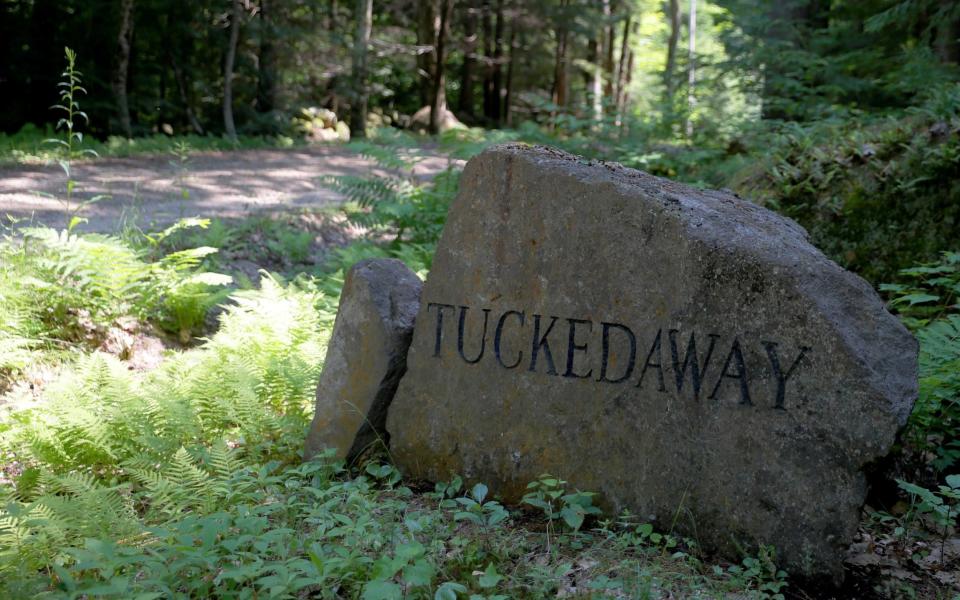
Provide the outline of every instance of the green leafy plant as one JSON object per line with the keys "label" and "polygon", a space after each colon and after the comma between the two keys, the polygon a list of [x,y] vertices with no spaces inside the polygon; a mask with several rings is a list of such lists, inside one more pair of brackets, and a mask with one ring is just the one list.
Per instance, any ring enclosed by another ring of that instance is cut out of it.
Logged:
{"label": "green leafy plant", "polygon": [[[901,269],[932,259],[956,237],[958,188],[951,183],[950,175],[960,163],[960,136],[955,125],[960,88],[951,82],[930,93],[926,102],[909,110],[880,115],[820,120],[809,123],[789,122],[755,134],[753,144],[766,149],[764,156],[744,166],[724,183],[744,196],[794,218],[810,232],[811,240],[836,261],[874,282],[891,281]],[[909,297],[904,304],[924,305],[922,298]],[[953,105],[942,100],[941,95],[952,99]]]}
{"label": "green leafy plant", "polygon": [[960,317],[957,299],[960,292],[960,253],[946,252],[941,255],[940,261],[902,270],[900,283],[884,285],[880,288],[891,296],[891,303],[907,326],[914,330],[920,345],[919,364],[920,368],[919,396],[911,415],[905,438],[914,446],[934,454],[933,466],[942,472],[960,461],[960,342]]}
{"label": "green leafy plant", "polygon": [[393,465],[387,464],[381,464],[370,462],[365,468],[365,472],[376,480],[388,487],[392,487],[399,483],[402,477],[399,471]]}
{"label": "green leafy plant", "polygon": [[[787,573],[777,568],[775,550],[771,547],[762,545],[756,557],[748,556],[743,559],[740,565],[731,565],[726,569],[725,573],[741,586],[753,591],[757,597],[766,600],[784,600],[783,590],[787,587]],[[724,570],[718,566],[713,569],[718,576],[724,574]]]}
{"label": "green leafy plant", "polygon": [[944,470],[956,464],[960,458],[960,315],[952,314],[945,318],[934,321],[916,333],[920,345],[920,365],[919,396],[911,415],[907,434],[912,442],[921,448],[932,450],[936,456],[933,465],[940,470]]}
{"label": "green leafy plant", "polygon": [[621,525],[627,528],[627,531],[622,534],[622,538],[626,543],[640,547],[651,546],[655,548],[661,548],[665,550],[670,550],[676,548],[679,542],[678,538],[672,535],[660,533],[654,530],[654,526],[650,523],[642,523],[634,525],[628,517],[621,521]]}
{"label": "green leafy plant", "polygon": [[547,521],[547,547],[549,552],[555,522],[560,521],[573,532],[579,531],[588,516],[601,514],[600,509],[592,505],[594,493],[577,491],[570,493],[565,490],[566,481],[548,474],[543,474],[536,480],[527,485],[528,492],[523,496],[522,502],[541,511]]}
{"label": "green leafy plant", "polygon": [[[191,147],[187,140],[176,140],[169,152],[171,158],[168,163],[174,172],[174,184],[178,190],[178,196],[181,201],[187,201],[190,197],[190,191],[187,185],[187,181],[190,173]],[[181,204],[181,219],[183,216],[183,207]]]}
{"label": "green leafy plant", "polygon": [[384,129],[377,139],[350,144],[358,153],[374,161],[384,173],[375,173],[363,176],[332,176],[323,178],[322,182],[344,195],[354,206],[347,209],[347,216],[354,224],[380,231],[389,231],[394,234],[395,245],[404,242],[433,245],[438,239],[446,218],[447,207],[458,189],[459,171],[452,166],[429,181],[420,181],[413,173],[414,165],[422,158],[416,151],[418,146],[415,140],[401,133],[387,133]]}
{"label": "green leafy plant", "polygon": [[83,221],[80,213],[88,206],[105,198],[105,195],[97,195],[78,203],[74,203],[73,198],[76,190],[77,182],[73,177],[71,168],[74,160],[84,155],[96,156],[96,151],[83,148],[83,133],[79,131],[80,119],[86,122],[90,121],[88,115],[80,109],[79,96],[87,92],[82,86],[82,74],[76,67],[76,53],[67,46],[65,52],[67,66],[61,75],[62,79],[58,84],[60,91],[60,103],[52,107],[64,114],[57,122],[56,130],[63,130],[65,134],[63,138],[50,138],[45,142],[58,146],[61,151],[57,162],[66,176],[65,197],[59,199],[65,206],[67,213],[66,231],[70,232]]}
{"label": "green leafy plant", "polygon": [[945,479],[945,483],[938,486],[937,490],[931,490],[915,484],[897,479],[898,487],[910,496],[910,509],[904,517],[904,529],[910,529],[917,518],[929,517],[936,533],[940,536],[941,546],[941,556],[943,556],[943,549],[952,527],[955,527],[960,501],[960,475],[948,475]]}
{"label": "green leafy plant", "polygon": [[309,258],[313,235],[309,232],[290,229],[278,228],[275,238],[267,240],[267,247],[278,256],[292,263],[305,263]]}
{"label": "green leafy plant", "polygon": [[[200,329],[209,308],[224,299],[224,288],[231,282],[229,277],[200,270],[202,260],[217,250],[210,247],[192,248],[160,256],[157,260],[149,261],[152,246],[142,248],[115,237],[96,234],[79,235],[47,228],[36,227],[20,230],[20,236],[9,236],[0,242],[0,254],[5,260],[5,294],[18,296],[20,300],[10,305],[11,310],[18,305],[18,323],[34,323],[33,334],[53,340],[96,345],[106,330],[120,317],[131,316],[154,321],[185,340]],[[202,226],[202,220],[172,225],[167,232],[146,237],[155,242],[178,228]],[[0,307],[0,315],[9,313]]]}
{"label": "green leafy plant", "polygon": [[457,508],[453,518],[457,521],[466,521],[487,530],[501,524],[509,518],[509,512],[499,503],[492,500],[486,500],[488,489],[484,484],[478,483],[471,488],[469,495],[445,501],[440,505],[447,508]]}
{"label": "green leafy plant", "polygon": [[897,310],[906,325],[912,329],[919,329],[946,314],[960,310],[958,299],[960,295],[960,252],[943,252],[939,262],[903,269],[899,273],[902,283],[882,284],[879,289],[891,295],[890,305]]}

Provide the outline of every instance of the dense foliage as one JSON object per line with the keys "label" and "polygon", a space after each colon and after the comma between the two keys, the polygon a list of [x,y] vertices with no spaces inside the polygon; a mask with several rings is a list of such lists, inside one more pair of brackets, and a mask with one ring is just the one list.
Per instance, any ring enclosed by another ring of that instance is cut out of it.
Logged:
{"label": "dense foliage", "polygon": [[290,130],[292,119],[306,106],[327,107],[344,120],[361,97],[389,121],[405,122],[436,95],[465,123],[501,126],[532,120],[543,123],[562,114],[619,124],[640,116],[639,126],[660,136],[731,140],[742,125],[754,119],[808,121],[910,107],[931,84],[958,80],[960,5],[953,0],[695,0],[562,0],[558,2],[522,2],[515,0],[388,0],[376,3],[362,82],[351,68],[361,11],[367,3],[324,2],[128,0],[101,2],[7,0],[0,5],[0,92],[9,107],[0,117],[0,130],[11,133],[28,123],[40,127],[49,122],[64,45],[78,51],[88,78],[90,131],[98,137],[152,133],[219,133],[228,129],[223,113],[225,92],[240,133],[262,134]]}

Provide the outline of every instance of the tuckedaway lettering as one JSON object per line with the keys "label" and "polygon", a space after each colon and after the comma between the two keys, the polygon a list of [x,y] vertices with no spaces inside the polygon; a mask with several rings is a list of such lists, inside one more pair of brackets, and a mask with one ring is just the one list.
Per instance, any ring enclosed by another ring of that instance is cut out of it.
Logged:
{"label": "tuckedaway lettering", "polygon": [[[753,406],[758,403],[780,411],[788,408],[789,383],[808,359],[811,347],[785,348],[776,341],[760,340],[758,355],[766,358],[764,365],[749,365],[745,357],[745,341],[736,335],[726,338],[714,333],[685,332],[669,328],[651,329],[642,335],[626,324],[612,321],[595,321],[511,310],[496,314],[490,308],[474,309],[467,306],[428,302],[427,312],[435,316],[433,357],[441,357],[448,345],[450,323],[455,323],[456,353],[468,365],[486,362],[506,371],[523,371],[576,380],[588,380],[605,384],[629,384],[636,388],[668,392],[668,385],[675,388],[677,394],[699,399],[715,400],[729,388],[739,398],[738,405]],[[773,380],[762,388],[773,391],[770,397],[758,398],[759,387],[750,373],[762,372]]]}

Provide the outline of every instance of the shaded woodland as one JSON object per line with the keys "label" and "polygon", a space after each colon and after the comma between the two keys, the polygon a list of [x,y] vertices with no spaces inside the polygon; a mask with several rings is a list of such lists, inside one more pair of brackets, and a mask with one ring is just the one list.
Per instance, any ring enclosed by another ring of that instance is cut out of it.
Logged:
{"label": "shaded woodland", "polygon": [[364,106],[402,126],[421,108],[449,109],[468,126],[507,127],[530,121],[545,123],[561,115],[610,120],[618,126],[635,121],[665,137],[736,138],[736,128],[757,120],[806,121],[907,107],[933,87],[955,80],[959,52],[957,3],[928,0],[792,0],[784,3],[753,0],[558,0],[554,2],[507,0],[392,0],[381,2],[244,0],[229,2],[167,0],[5,1],[0,6],[0,95],[5,99],[0,129],[12,134],[26,123],[49,124],[65,45],[77,51],[86,79],[90,134],[131,136],[152,133],[274,134],[288,129],[290,116],[306,106],[329,108],[346,120],[352,111],[365,118]]}

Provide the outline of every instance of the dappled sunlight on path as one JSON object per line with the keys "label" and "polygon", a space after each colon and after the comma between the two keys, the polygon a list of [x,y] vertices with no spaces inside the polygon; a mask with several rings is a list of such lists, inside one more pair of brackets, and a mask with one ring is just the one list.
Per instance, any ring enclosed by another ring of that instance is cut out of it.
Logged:
{"label": "dappled sunlight on path", "polygon": [[[113,232],[126,223],[153,230],[184,217],[236,218],[263,211],[311,210],[343,201],[338,193],[323,185],[319,178],[329,175],[364,175],[375,169],[373,163],[342,145],[307,148],[200,153],[191,155],[184,170],[167,154],[77,162],[72,169],[77,183],[74,199],[79,202],[101,194],[110,196],[84,208],[83,215],[90,221],[81,227],[86,231]],[[32,166],[0,167],[0,214],[57,227],[65,225],[69,211],[61,199],[65,196],[66,178],[58,165]],[[413,174],[419,177],[430,177],[446,168],[449,160],[441,156],[430,156],[417,164]]]}

